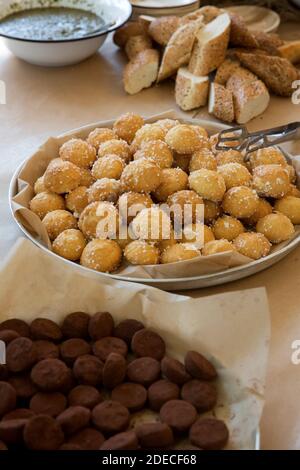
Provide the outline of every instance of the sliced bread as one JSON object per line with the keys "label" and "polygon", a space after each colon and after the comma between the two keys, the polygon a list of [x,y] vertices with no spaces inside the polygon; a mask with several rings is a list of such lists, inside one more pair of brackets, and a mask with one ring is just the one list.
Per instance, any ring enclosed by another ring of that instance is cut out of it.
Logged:
{"label": "sliced bread", "polygon": [[134,36],[130,37],[126,43],[125,47],[125,51],[129,59],[130,60],[134,58],[137,54],[144,50],[153,48],[152,47],[152,42],[150,37],[145,35],[136,35],[138,36]]}
{"label": "sliced bread", "polygon": [[147,49],[139,53],[126,65],[124,70],[123,79],[125,91],[129,94],[135,94],[141,91],[142,89],[150,87],[152,83],[156,81],[158,72],[159,62],[159,54],[157,50],[151,49]]}
{"label": "sliced bread", "polygon": [[180,26],[180,18],[175,16],[168,16],[159,18],[153,20],[149,26],[148,32],[149,34],[155,42],[165,47],[174,33]]}
{"label": "sliced bread", "polygon": [[224,86],[217,83],[211,83],[209,95],[209,99],[208,112],[213,115],[217,118],[225,122],[229,123],[233,122],[235,117],[233,100],[233,96],[231,91],[227,90]]}
{"label": "sliced bread", "polygon": [[188,68],[184,67],[179,69],[177,75],[175,89],[175,97],[177,105],[183,110],[186,111],[198,108],[206,105],[208,100],[209,84],[209,77],[200,77],[196,76],[189,72]]}

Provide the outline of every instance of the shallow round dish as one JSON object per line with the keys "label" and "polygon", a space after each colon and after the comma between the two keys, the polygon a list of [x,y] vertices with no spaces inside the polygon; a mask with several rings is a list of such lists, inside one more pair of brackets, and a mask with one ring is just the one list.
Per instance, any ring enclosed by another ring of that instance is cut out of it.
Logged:
{"label": "shallow round dish", "polygon": [[226,10],[237,14],[241,16],[250,30],[253,31],[262,31],[268,33],[275,32],[278,28],[280,24],[280,16],[276,12],[264,7],[245,5],[243,6],[235,6],[227,7]]}
{"label": "shallow round dish", "polygon": [[56,67],[70,65],[83,61],[95,53],[103,44],[108,34],[113,31],[119,28],[128,21],[132,13],[132,7],[128,0],[50,0],[43,2],[40,0],[22,0],[17,3],[13,0],[3,0],[0,5],[0,21],[12,13],[33,8],[65,7],[82,9],[94,13],[103,18],[107,26],[102,30],[86,37],[72,39],[50,40],[22,39],[0,33],[7,48],[17,57],[35,65]]}

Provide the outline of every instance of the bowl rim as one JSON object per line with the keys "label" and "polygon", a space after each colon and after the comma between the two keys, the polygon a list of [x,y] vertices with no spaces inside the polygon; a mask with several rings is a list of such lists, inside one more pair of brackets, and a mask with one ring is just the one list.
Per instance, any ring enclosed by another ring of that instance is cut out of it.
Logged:
{"label": "bowl rim", "polygon": [[182,8],[194,5],[194,4],[199,2],[199,0],[187,0],[186,3],[185,3],[181,5],[170,6],[166,6],[162,5],[161,7],[155,6],[141,5],[137,5],[133,3],[132,5],[134,9],[141,9],[158,10],[169,10],[182,9]]}
{"label": "bowl rim", "polygon": [[[0,32],[0,38],[2,37],[6,39],[9,39],[17,41],[41,44],[47,44],[66,43],[82,41],[93,39],[106,35],[122,27],[126,23],[128,22],[132,15],[133,11],[132,5],[129,0],[120,0],[127,4],[128,10],[127,16],[119,22],[107,28],[107,30],[100,32],[96,34],[92,34],[87,36],[76,38],[65,39],[49,40],[32,39],[16,37],[11,35],[4,34]],[[9,16],[11,15],[6,15]]]}

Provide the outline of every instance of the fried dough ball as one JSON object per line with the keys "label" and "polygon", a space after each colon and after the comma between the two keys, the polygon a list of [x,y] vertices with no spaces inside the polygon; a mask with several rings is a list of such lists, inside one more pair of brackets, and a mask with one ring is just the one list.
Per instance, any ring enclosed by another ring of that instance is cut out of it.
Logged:
{"label": "fried dough ball", "polygon": [[165,142],[160,140],[154,141],[148,141],[143,143],[138,151],[134,155],[134,160],[137,160],[141,158],[152,159],[159,167],[163,169],[172,167],[173,161],[173,154],[168,146]]}
{"label": "fried dough ball", "polygon": [[224,211],[230,215],[237,218],[247,218],[252,216],[257,209],[259,204],[259,198],[255,191],[245,186],[238,186],[240,187],[235,187],[228,190],[225,195],[222,204]]}
{"label": "fried dough ball", "polygon": [[30,209],[42,219],[44,218],[46,214],[52,211],[60,209],[65,209],[65,202],[63,197],[55,193],[48,192],[48,191],[38,193],[30,202],[29,205]]}
{"label": "fried dough ball", "polygon": [[119,156],[114,154],[110,154],[98,159],[94,164],[91,171],[92,176],[96,179],[107,178],[119,180],[123,171],[125,166],[125,161]]}
{"label": "fried dough ball", "polygon": [[219,151],[216,153],[216,157],[217,165],[220,166],[231,163],[237,163],[241,165],[246,166],[246,163],[245,163],[243,154],[241,152],[234,150],[228,150],[226,151]]}
{"label": "fried dough ball", "polygon": [[261,233],[250,232],[240,234],[236,239],[235,239],[233,243],[238,252],[243,255],[253,259],[257,260],[268,255],[271,249],[271,245],[267,238]]}
{"label": "fried dough ball", "polygon": [[166,249],[172,246],[177,244],[177,239],[176,241],[174,231],[171,227],[170,231],[170,235],[169,239],[167,239],[161,240],[157,242],[157,246],[159,249],[161,253]]}
{"label": "fried dough ball", "polygon": [[280,165],[274,164],[276,165],[270,164],[272,165],[263,165],[255,167],[253,171],[253,186],[256,190],[259,195],[263,197],[272,197],[277,199],[282,197],[289,191],[290,187],[289,175],[288,170],[284,167]]}
{"label": "fried dough ball", "polygon": [[289,192],[285,195],[289,196],[293,196],[299,198],[300,198],[300,191],[295,185],[291,184],[290,187]]}
{"label": "fried dough ball", "polygon": [[120,139],[125,140],[129,144],[131,144],[134,138],[136,133],[144,124],[144,119],[139,115],[132,113],[126,113],[118,118],[113,125],[113,129],[115,133]]}
{"label": "fried dough ball", "polygon": [[91,145],[95,147],[98,152],[98,150],[100,145],[105,142],[116,138],[116,134],[115,133],[112,129],[104,128],[96,128],[92,131],[91,131],[87,138],[87,142]]}
{"label": "fried dough ball", "polygon": [[274,147],[264,148],[259,150],[255,152],[250,153],[249,158],[249,162],[252,169],[262,165],[271,165],[275,164],[285,166],[287,165],[286,159],[280,150]]}
{"label": "fried dough ball", "polygon": [[201,126],[197,125],[192,125],[191,127],[196,130],[198,134],[202,137],[207,140],[209,140],[208,131],[207,133],[206,129]]}
{"label": "fried dough ball", "polygon": [[46,190],[44,183],[44,176],[40,176],[36,181],[34,185],[34,190],[35,194],[42,193],[40,192],[45,192]]}
{"label": "fried dough ball", "polygon": [[183,171],[179,168],[169,168],[161,170],[161,182],[159,186],[153,192],[156,199],[161,202],[166,201],[168,197],[178,191],[186,189],[188,185],[188,175]]}
{"label": "fried dough ball", "polygon": [[207,243],[205,245],[202,250],[202,255],[205,256],[213,255],[219,253],[228,252],[232,252],[236,251],[236,250],[232,243],[229,241],[225,239],[222,239],[218,240],[214,240]]}
{"label": "fried dough ball", "polygon": [[118,204],[119,212],[123,221],[127,220],[127,224],[131,222],[138,213],[145,208],[149,208],[153,205],[153,201],[149,195],[140,193],[132,192],[128,192],[123,194],[119,197]]}
{"label": "fried dough ball", "polygon": [[97,201],[107,201],[111,202],[116,203],[119,197],[120,193],[120,183],[118,180],[107,178],[103,178],[97,180],[88,190],[88,197],[89,203]]}
{"label": "fried dough ball", "polygon": [[132,152],[134,153],[141,147],[144,142],[151,141],[160,140],[164,141],[165,139],[166,132],[167,132],[165,128],[164,128],[160,125],[156,123],[154,124],[146,124],[137,131],[134,140],[132,141],[131,148]]}
{"label": "fried dough ball", "polygon": [[205,169],[201,169],[191,173],[189,177],[189,186],[199,195],[205,199],[215,202],[221,201],[226,191],[226,187],[225,182],[222,176],[215,171]]}
{"label": "fried dough ball", "polygon": [[44,175],[44,184],[47,190],[60,194],[67,193],[71,191],[80,185],[81,179],[81,172],[79,167],[68,161],[65,161],[59,158],[58,158],[51,161],[48,166]]}
{"label": "fried dough ball", "polygon": [[98,155],[99,158],[101,158],[112,154],[117,155],[120,157],[127,163],[131,160],[131,151],[129,146],[126,141],[123,140],[113,139],[103,143],[99,146]]}
{"label": "fried dough ball", "polygon": [[161,209],[157,207],[152,207],[148,209],[143,209],[133,220],[131,224],[132,231],[136,238],[148,241],[169,240],[172,228],[170,219],[168,215]]}
{"label": "fried dough ball", "polygon": [[161,126],[165,131],[166,133],[172,128],[180,124],[181,123],[177,120],[166,118],[167,119],[163,119],[156,121],[156,124]]}
{"label": "fried dough ball", "polygon": [[79,170],[81,171],[81,175],[80,186],[90,187],[95,181],[91,173],[91,170],[82,168]]}
{"label": "fried dough ball", "polygon": [[68,161],[74,164],[79,167],[86,168],[90,168],[96,159],[96,151],[94,147],[90,144],[82,139],[75,139],[75,138],[66,142],[60,147],[59,151],[59,155],[62,160]]}
{"label": "fried dough ball", "polygon": [[118,209],[111,203],[104,202],[99,205],[97,209],[97,215],[102,217],[97,223],[96,230],[96,238],[103,239],[109,238],[112,239],[116,239],[119,229],[119,216]]}
{"label": "fried dough ball", "polygon": [[286,196],[281,199],[276,201],[275,206],[274,205],[275,210],[280,212],[287,216],[291,221],[294,225],[296,225],[300,224],[300,199],[296,197],[292,196]]}
{"label": "fried dough ball", "polygon": [[187,174],[189,171],[189,166],[191,158],[191,155],[182,155],[175,153],[174,152],[173,161],[173,167],[175,168],[179,168],[186,172]]}
{"label": "fried dough ball", "polygon": [[174,263],[176,262],[190,260],[197,257],[201,257],[201,254],[197,247],[190,243],[179,243],[169,247],[164,250],[161,256],[161,260],[162,264]]}
{"label": "fried dough ball", "polygon": [[64,258],[72,261],[76,261],[80,259],[82,253],[86,245],[86,241],[81,231],[74,229],[67,229],[59,234],[57,238],[53,241],[52,247],[53,251],[58,255]]}
{"label": "fried dough ball", "polygon": [[79,217],[80,214],[88,204],[88,188],[84,186],[79,186],[79,187],[75,189],[66,195],[66,205],[67,209],[74,213],[75,217]]}
{"label": "fried dough ball", "polygon": [[214,235],[217,240],[222,239],[226,239],[230,241],[234,240],[237,236],[246,231],[242,223],[237,219],[233,217],[227,215],[223,215],[223,216],[217,219],[214,223],[212,228]]}
{"label": "fried dough ball", "polygon": [[192,172],[203,168],[209,170],[213,170],[213,171],[217,170],[217,164],[216,159],[213,153],[208,149],[201,149],[192,154],[192,156],[189,163],[189,171]]}
{"label": "fried dough ball", "polygon": [[50,212],[43,218],[42,222],[46,229],[50,240],[56,239],[59,234],[64,231],[68,229],[73,229],[77,228],[77,221],[75,217],[69,212],[65,210],[57,210]]}
{"label": "fried dough ball", "polygon": [[[194,222],[201,217],[202,214],[200,210],[203,208],[204,211],[203,200],[195,191],[191,190],[181,190],[174,193],[168,197],[167,202],[170,208],[174,207],[179,206],[180,210],[180,214],[182,218],[182,222],[189,223]],[[189,213],[185,212],[187,208],[190,211],[191,217],[189,217]]]}
{"label": "fried dough ball", "polygon": [[198,248],[202,248],[202,246],[210,241],[215,240],[215,237],[211,228],[206,225],[201,224],[198,223],[185,226],[183,233],[182,240],[183,243],[190,243],[195,244]]}
{"label": "fried dough ball", "polygon": [[202,148],[201,143],[203,140],[198,133],[193,127],[185,124],[180,124],[170,129],[165,137],[166,142],[172,150],[180,154],[191,154]]}
{"label": "fried dough ball", "polygon": [[207,200],[204,200],[204,220],[206,224],[210,224],[211,223],[216,219],[217,219],[222,212],[222,208],[221,205],[215,202]]}
{"label": "fried dough ball", "polygon": [[271,243],[277,244],[287,240],[292,237],[295,231],[293,224],[287,216],[278,212],[267,215],[258,221],[256,227],[256,231],[263,234]]}
{"label": "fried dough ball", "polygon": [[286,165],[285,167],[288,172],[289,176],[290,183],[295,183],[297,177],[296,174],[295,168],[291,165]]}
{"label": "fried dough ball", "polygon": [[262,198],[259,198],[259,203],[256,210],[255,211],[252,215],[251,217],[245,219],[244,222],[248,225],[256,225],[259,219],[271,213],[272,213],[272,207],[270,203],[266,200]]}
{"label": "fried dough ball", "polygon": [[124,251],[124,255],[126,259],[130,264],[137,265],[154,265],[159,263],[159,259],[160,255],[159,249],[154,245],[143,240],[137,240],[132,242],[127,245]]}
{"label": "fried dough ball", "polygon": [[155,163],[147,159],[143,158],[138,160],[137,160],[130,163],[126,166],[121,176],[121,186],[123,191],[129,191],[145,193],[155,191],[161,182],[161,175],[162,171]]}
{"label": "fried dough ball", "polygon": [[86,238],[96,238],[96,229],[99,222],[108,217],[108,216],[114,209],[117,213],[117,209],[109,202],[100,201],[102,202],[93,202],[88,205],[83,211],[80,216],[79,220],[78,225],[80,229],[83,233]]}
{"label": "fried dough ball", "polygon": [[118,244],[115,241],[106,239],[107,240],[96,239],[89,242],[84,249],[81,256],[80,261],[81,265],[94,270],[102,272],[111,272],[117,269],[121,261],[122,257],[122,251]]}
{"label": "fried dough ball", "polygon": [[230,163],[218,167],[218,173],[222,175],[224,179],[226,186],[227,190],[233,187],[240,186],[249,186],[252,180],[252,176],[245,166],[241,165],[238,163]]}

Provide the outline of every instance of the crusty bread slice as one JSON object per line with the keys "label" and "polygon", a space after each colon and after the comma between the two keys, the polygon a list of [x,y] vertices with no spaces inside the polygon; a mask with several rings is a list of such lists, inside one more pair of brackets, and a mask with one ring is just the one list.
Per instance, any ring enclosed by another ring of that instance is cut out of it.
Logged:
{"label": "crusty bread slice", "polygon": [[194,74],[200,76],[205,76],[219,67],[225,58],[229,40],[230,30],[230,19],[229,14],[225,13],[220,15],[215,19],[206,25],[198,31],[191,58],[189,65],[189,71]]}
{"label": "crusty bread slice", "polygon": [[202,7],[197,10],[182,17],[181,22],[181,24],[184,24],[190,21],[193,21],[200,17],[203,17],[203,21],[205,25],[206,24],[210,22],[216,18],[216,17],[225,12],[225,10],[218,8],[214,6],[207,5],[207,6]]}
{"label": "crusty bread slice", "polygon": [[157,50],[151,49],[147,49],[139,53],[126,65],[124,70],[123,79],[125,91],[129,94],[135,94],[141,91],[142,89],[150,87],[152,83],[156,81],[158,72],[159,60],[159,54]]}
{"label": "crusty bread slice", "polygon": [[239,86],[243,86],[244,82],[249,81],[255,81],[259,78],[247,69],[241,66],[228,78],[226,85],[226,88],[231,91],[234,92]]}
{"label": "crusty bread slice", "polygon": [[242,17],[236,14],[230,13],[231,24],[230,39],[230,44],[233,46],[251,48],[258,48],[258,43],[255,38],[246,25]]}
{"label": "crusty bread slice", "polygon": [[149,34],[155,42],[165,47],[174,33],[180,26],[180,18],[175,16],[166,16],[164,17],[156,18],[150,25],[148,31]]}
{"label": "crusty bread slice", "polygon": [[190,73],[186,67],[183,67],[178,70],[176,81],[175,90],[175,97],[177,105],[183,110],[186,111],[198,108],[206,105],[208,100],[209,84],[209,77],[199,77],[194,75]]}
{"label": "crusty bread slice", "polygon": [[262,31],[255,31],[251,33],[253,34],[253,36],[257,42],[258,44],[258,48],[262,50],[264,50],[270,55],[279,55],[278,48],[283,45],[283,42],[281,38],[276,34],[266,33]]}
{"label": "crusty bread slice", "polygon": [[167,46],[164,52],[158,75],[158,82],[159,82],[171,76],[183,65],[187,64],[189,62],[195,39],[196,34],[203,24],[201,17],[195,21],[192,21],[178,28],[174,33],[169,41]]}
{"label": "crusty bread slice", "polygon": [[115,32],[113,38],[114,43],[121,48],[125,47],[125,45],[129,38],[132,36],[147,34],[147,29],[145,25],[141,22],[137,21],[133,21],[127,23],[122,27]]}
{"label": "crusty bread slice", "polygon": [[134,58],[138,53],[144,50],[153,48],[152,47],[152,41],[150,37],[145,35],[136,35],[138,36],[134,36],[130,37],[126,43],[125,47],[125,51],[129,59],[130,60]]}
{"label": "crusty bread slice", "polygon": [[278,48],[280,55],[284,58],[290,61],[291,63],[296,64],[300,63],[300,40],[295,40],[297,41],[292,41],[287,43],[283,45]]}
{"label": "crusty bread slice", "polygon": [[233,75],[240,67],[240,63],[239,61],[235,59],[227,58],[219,67],[217,70],[214,82],[222,85],[226,85],[227,82],[231,75]]}
{"label": "crusty bread slice", "polygon": [[233,122],[235,117],[234,110],[233,97],[232,93],[223,86],[217,83],[211,83],[210,89],[209,98],[208,112],[216,117],[221,120],[229,123]]}
{"label": "crusty bread slice", "polygon": [[273,93],[282,96],[291,96],[294,90],[292,86],[294,81],[298,79],[298,70],[293,66],[289,60],[276,56],[257,55],[249,53],[236,53],[237,56],[241,63],[261,79]]}

